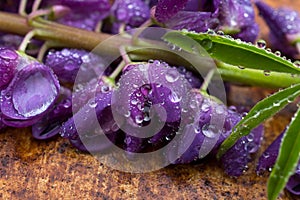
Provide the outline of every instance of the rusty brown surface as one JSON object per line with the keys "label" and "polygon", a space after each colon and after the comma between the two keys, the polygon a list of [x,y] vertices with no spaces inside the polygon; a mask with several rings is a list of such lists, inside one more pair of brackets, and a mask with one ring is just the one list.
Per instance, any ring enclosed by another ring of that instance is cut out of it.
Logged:
{"label": "rusty brown surface", "polygon": [[[243,176],[236,178],[229,177],[225,174],[217,161],[213,159],[207,159],[199,164],[170,166],[155,172],[143,174],[129,174],[110,169],[100,163],[90,155],[78,152],[66,141],[60,138],[49,142],[36,141],[31,137],[29,129],[8,129],[0,135],[0,199],[115,199],[226,199],[230,200],[257,199],[266,199],[266,185],[268,173],[261,176],[256,175],[254,169],[258,156],[284,128],[287,124],[295,108],[291,106],[265,123],[265,135],[262,148]],[[231,102],[251,106],[260,99],[267,96],[271,91],[258,88],[233,87],[229,97]],[[273,4],[288,4],[300,7],[300,1],[267,1]],[[279,199],[297,199],[284,192]]]}

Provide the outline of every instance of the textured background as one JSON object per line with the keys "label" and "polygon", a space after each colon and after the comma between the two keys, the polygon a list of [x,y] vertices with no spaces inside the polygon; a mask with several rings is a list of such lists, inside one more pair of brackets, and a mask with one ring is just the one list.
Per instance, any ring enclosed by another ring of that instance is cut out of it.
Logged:
{"label": "textured background", "polygon": [[[124,173],[109,169],[87,154],[80,153],[70,146],[68,142],[59,138],[54,141],[42,142],[32,139],[29,129],[8,129],[0,135],[0,199],[266,199],[266,184],[268,173],[258,177],[254,171],[254,162],[249,166],[249,170],[242,176],[236,179],[228,177],[214,159],[206,159],[201,164],[170,166],[156,172],[144,174],[134,174]],[[239,87],[234,86],[229,97],[231,103],[237,103],[250,106],[273,91],[256,88]],[[289,121],[295,107],[291,106],[265,123],[266,132],[262,150],[282,131]],[[283,1],[268,1],[271,5],[292,5],[300,10],[300,2],[295,0]],[[284,192],[279,199],[297,199]],[[264,36],[268,29],[263,28]],[[262,20],[257,20],[262,24]],[[257,158],[261,152],[255,157]]]}

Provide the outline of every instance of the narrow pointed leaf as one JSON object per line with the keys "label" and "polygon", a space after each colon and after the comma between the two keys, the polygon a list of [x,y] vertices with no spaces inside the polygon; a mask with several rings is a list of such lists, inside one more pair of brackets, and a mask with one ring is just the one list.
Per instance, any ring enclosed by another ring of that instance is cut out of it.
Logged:
{"label": "narrow pointed leaf", "polygon": [[[189,52],[194,52],[194,46],[190,46],[190,43],[186,44],[178,39],[183,35],[187,36],[199,43],[208,53],[211,57],[217,60],[233,65],[238,66],[242,66],[246,68],[258,69],[272,72],[272,71],[289,73],[294,74],[300,74],[300,69],[294,64],[290,61],[285,59],[279,55],[271,52],[263,48],[253,44],[244,42],[238,39],[234,39],[229,36],[212,33],[199,33],[184,31],[173,31],[166,33],[163,37],[164,40],[177,46]],[[263,46],[265,45],[261,44]]]}
{"label": "narrow pointed leaf", "polygon": [[288,181],[290,176],[293,174],[298,163],[299,158],[300,146],[300,108],[297,112],[291,122],[282,140],[281,146],[279,152],[279,154],[274,167],[268,181],[268,200],[275,200],[279,194],[285,186]]}
{"label": "narrow pointed leaf", "polygon": [[232,132],[230,136],[223,142],[218,153],[217,157],[219,158],[229,149],[234,145],[237,140],[243,136],[248,135],[252,129],[256,127],[264,121],[272,116],[282,109],[288,104],[295,100],[300,94],[300,82],[276,93],[264,99],[257,103],[243,119],[234,127]]}

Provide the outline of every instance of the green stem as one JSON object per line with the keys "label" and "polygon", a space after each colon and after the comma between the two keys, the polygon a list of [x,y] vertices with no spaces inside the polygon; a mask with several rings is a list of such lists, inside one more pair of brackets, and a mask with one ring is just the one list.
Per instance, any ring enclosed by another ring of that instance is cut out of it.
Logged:
{"label": "green stem", "polygon": [[252,86],[257,86],[269,88],[284,88],[289,86],[300,82],[300,77],[296,75],[294,76],[288,73],[271,72],[270,75],[266,76],[262,70],[246,69],[241,69],[235,66],[227,64],[222,62],[216,61],[216,64],[218,68],[218,70],[222,77],[224,81],[231,81],[231,82],[244,84]]}
{"label": "green stem", "polygon": [[[164,60],[172,65],[177,65],[190,66],[191,64],[185,59],[172,51],[157,47],[166,46],[166,44],[155,41],[143,40],[138,42],[135,46],[131,46],[131,37],[125,34],[117,36],[112,40],[107,40],[113,35],[102,33],[98,33],[75,28],[38,18],[28,24],[26,18],[17,15],[4,12],[0,12],[0,31],[13,33],[14,34],[25,35],[29,32],[34,29],[36,33],[35,38],[60,44],[66,47],[75,48],[79,48],[88,50],[92,50],[103,41],[107,41],[105,49],[105,53],[115,55],[119,53],[119,47],[125,44],[130,59],[134,61],[143,61],[151,59],[159,59]],[[249,85],[253,85],[271,88],[283,88],[300,82],[300,78],[298,76],[292,77],[290,74],[284,73],[271,72],[270,76],[265,76],[261,70],[245,69],[242,70],[237,67],[216,61],[217,66],[222,78],[226,81],[245,84]],[[211,68],[207,67],[207,68],[204,67],[203,71],[207,73]],[[188,54],[183,51],[179,55],[185,55],[188,59]],[[198,62],[199,62],[204,62],[200,58]],[[190,57],[190,59],[194,59],[195,57]],[[202,63],[198,66],[203,66],[203,63]]]}

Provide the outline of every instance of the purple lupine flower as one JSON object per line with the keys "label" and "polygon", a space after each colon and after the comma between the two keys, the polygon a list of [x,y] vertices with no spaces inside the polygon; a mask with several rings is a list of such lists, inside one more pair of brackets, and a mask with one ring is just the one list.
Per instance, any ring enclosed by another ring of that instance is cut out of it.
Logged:
{"label": "purple lupine flower", "polygon": [[[257,173],[262,173],[267,170],[267,171],[271,171],[277,159],[280,147],[283,136],[284,136],[285,130],[272,142],[272,143],[264,152],[259,159],[256,169]],[[300,195],[299,187],[300,185],[300,163],[299,161],[296,170],[292,176],[290,177],[288,182],[286,185],[286,189],[295,195]]]}
{"label": "purple lupine flower", "polygon": [[47,113],[43,118],[33,125],[32,126],[32,134],[35,139],[43,140],[50,139],[58,135],[62,122],[66,121],[72,114],[72,101],[71,103],[72,96],[71,92],[68,88],[61,87],[60,91],[59,102],[54,106],[52,110]]}
{"label": "purple lupine flower", "polygon": [[128,1],[120,0],[116,0],[113,5],[111,9],[111,15],[113,19],[112,25],[110,32],[114,33],[118,33],[119,31],[120,26],[125,25],[125,30],[130,30],[130,29],[138,27],[148,20],[150,17],[150,9],[149,7],[144,1],[140,0],[126,0]]}
{"label": "purple lupine flower", "polygon": [[35,61],[29,61],[29,65],[27,58],[20,57],[25,60],[19,61],[19,65],[17,66],[15,75],[9,84],[5,89],[1,91],[1,101],[0,105],[3,116],[3,123],[9,126],[18,127],[24,127],[29,126],[37,122],[44,115],[51,109],[54,104],[59,93],[60,86],[56,76],[50,68],[42,64]]}
{"label": "purple lupine flower", "polygon": [[112,99],[113,105],[118,108],[117,111],[119,120],[125,122],[121,128],[125,133],[124,149],[129,152],[146,152],[156,150],[168,143],[175,135],[178,130],[181,123],[185,123],[186,118],[182,117],[183,110],[187,110],[187,101],[191,87],[187,80],[175,68],[171,68],[167,63],[156,60],[148,63],[136,63],[128,65],[123,71],[123,74],[119,80],[120,86],[115,92]]}
{"label": "purple lupine flower", "polygon": [[91,31],[95,29],[98,23],[109,15],[109,11],[111,7],[111,6],[108,0],[91,0],[87,1],[67,0],[61,0],[62,5],[70,7],[73,11],[71,12],[62,18],[58,20],[58,22],[66,25]]}
{"label": "purple lupine flower", "polygon": [[66,48],[61,50],[55,51],[51,51],[47,54],[45,62],[46,65],[53,69],[53,70],[58,77],[61,82],[74,83],[76,77],[79,70],[85,71],[85,75],[79,77],[82,79],[76,79],[76,83],[87,82],[93,78],[96,77],[104,72],[105,68],[103,59],[101,57],[83,50],[75,49],[68,49]]}
{"label": "purple lupine flower", "polygon": [[[218,18],[220,21],[220,25],[219,29],[223,31],[227,34],[231,34],[233,37],[237,37],[245,41],[254,42],[257,37],[259,32],[258,27],[257,23],[255,21],[255,14],[253,6],[249,0],[219,0],[219,11],[218,9],[219,14]],[[239,33],[241,35],[235,35]],[[247,33],[242,33],[245,31]]]}
{"label": "purple lupine flower", "polygon": [[256,1],[256,5],[259,11],[259,13],[263,18],[267,24],[270,30],[270,44],[277,50],[279,50],[286,55],[294,58],[299,55],[299,50],[293,45],[298,41],[300,37],[300,17],[299,13],[295,10],[288,8],[281,7],[277,9],[271,7],[261,1]]}
{"label": "purple lupine flower", "polygon": [[5,47],[0,47],[0,90],[5,88],[10,82],[13,78],[16,72],[18,61],[19,56],[18,55],[15,51]]}

